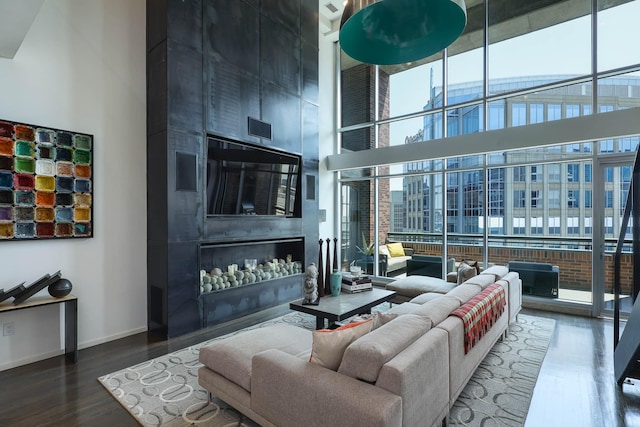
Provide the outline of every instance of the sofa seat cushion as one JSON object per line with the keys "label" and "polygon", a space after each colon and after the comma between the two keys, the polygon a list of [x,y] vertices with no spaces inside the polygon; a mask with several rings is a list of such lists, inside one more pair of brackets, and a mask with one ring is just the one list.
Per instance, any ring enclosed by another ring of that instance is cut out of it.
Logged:
{"label": "sofa seat cushion", "polygon": [[200,349],[199,356],[199,361],[208,368],[240,386],[249,392],[251,391],[251,373],[252,359],[254,355],[268,349],[278,349],[294,356],[307,353],[312,346],[312,334],[310,330],[287,324],[275,324],[268,326],[240,333],[220,340]]}
{"label": "sofa seat cushion", "polygon": [[487,287],[496,282],[494,274],[481,274],[471,278],[464,282],[464,284],[474,284],[479,286],[483,289]]}
{"label": "sofa seat cushion", "polygon": [[482,291],[482,287],[480,285],[472,284],[467,284],[466,282],[463,284],[458,286],[447,294],[448,297],[456,298],[461,303],[459,304],[464,304],[474,297],[477,294]]}
{"label": "sofa seat cushion", "polygon": [[481,275],[493,275],[494,277],[494,282],[499,280],[509,273],[509,271],[508,267],[499,265],[494,265],[481,272]]}
{"label": "sofa seat cushion", "polygon": [[423,304],[434,299],[435,299],[439,298],[443,296],[443,294],[434,292],[428,292],[417,296],[410,300],[410,303],[417,304]]}
{"label": "sofa seat cushion", "polygon": [[411,298],[427,292],[435,292],[445,294],[456,286],[455,285],[438,278],[426,276],[408,276],[394,281],[386,285],[386,289],[395,291],[398,294]]}
{"label": "sofa seat cushion", "polygon": [[338,372],[351,377],[371,383],[375,382],[383,365],[393,358],[430,329],[432,325],[430,319],[412,314],[406,314],[397,318],[360,338],[347,347],[340,365]]}

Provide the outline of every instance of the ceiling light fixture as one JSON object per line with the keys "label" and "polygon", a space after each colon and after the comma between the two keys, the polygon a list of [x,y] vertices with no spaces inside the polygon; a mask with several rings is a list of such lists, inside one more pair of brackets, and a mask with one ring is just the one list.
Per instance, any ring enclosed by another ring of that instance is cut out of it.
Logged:
{"label": "ceiling light fixture", "polygon": [[346,54],[357,60],[365,63],[383,65],[402,64],[431,56],[450,45],[462,34],[467,21],[466,7],[463,0],[348,0],[341,19],[339,38],[341,47]]}

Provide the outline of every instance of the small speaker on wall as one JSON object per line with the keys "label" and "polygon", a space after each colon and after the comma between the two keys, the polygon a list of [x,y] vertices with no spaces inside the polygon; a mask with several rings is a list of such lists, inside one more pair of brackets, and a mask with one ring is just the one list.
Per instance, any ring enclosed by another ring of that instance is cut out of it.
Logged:
{"label": "small speaker on wall", "polygon": [[267,123],[251,117],[248,117],[248,134],[251,135],[269,139],[270,141],[272,138],[272,128],[271,124]]}
{"label": "small speaker on wall", "polygon": [[197,191],[197,171],[196,164],[197,156],[192,154],[176,152],[176,175],[176,191]]}
{"label": "small speaker on wall", "polygon": [[306,180],[306,199],[309,200],[314,200],[316,199],[315,182],[315,176],[313,175],[307,175],[305,176]]}

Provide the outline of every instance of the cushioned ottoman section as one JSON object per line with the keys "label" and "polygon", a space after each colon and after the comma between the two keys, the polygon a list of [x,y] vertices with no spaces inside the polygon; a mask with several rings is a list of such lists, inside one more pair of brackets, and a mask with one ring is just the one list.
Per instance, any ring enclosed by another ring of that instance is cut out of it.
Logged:
{"label": "cushioned ottoman section", "polygon": [[451,312],[460,307],[460,301],[456,298],[451,297],[444,295],[439,298],[425,303],[413,312],[413,314],[425,317],[431,320],[432,325],[436,325],[448,317]]}
{"label": "cushioned ottoman section", "polygon": [[432,323],[429,319],[411,314],[401,316],[371,332],[359,338],[347,347],[340,365],[338,372],[354,378],[370,382],[375,382],[383,365],[403,350],[431,328]]}
{"label": "cushioned ottoman section", "polygon": [[481,274],[471,278],[464,282],[464,284],[473,284],[478,285],[483,289],[496,282],[495,278],[496,277],[492,274],[485,275]]}
{"label": "cushioned ottoman section", "polygon": [[423,304],[434,299],[436,299],[443,296],[443,294],[439,293],[429,292],[417,296],[410,300],[410,303],[417,304]]}
{"label": "cushioned ottoman section", "polygon": [[481,275],[493,275],[494,277],[494,282],[501,279],[502,278],[507,274],[509,273],[509,269],[505,266],[495,265],[481,272]]}
{"label": "cushioned ottoman section", "polygon": [[465,283],[458,286],[454,289],[446,294],[449,297],[455,298],[459,300],[461,305],[467,302],[483,289],[481,286],[474,284],[469,284]]}
{"label": "cushioned ottoman section", "polygon": [[447,282],[445,280],[437,278],[425,276],[409,276],[394,281],[386,285],[386,289],[396,291],[397,294],[412,298],[426,292],[435,292],[445,294],[456,286],[455,285]]}
{"label": "cushioned ottoman section", "polygon": [[312,333],[308,330],[288,324],[276,324],[261,328],[255,329],[222,339],[200,349],[199,358],[200,362],[213,371],[221,375],[250,392],[251,388],[251,366],[253,355],[268,349],[278,349],[294,356],[309,350],[312,345]]}

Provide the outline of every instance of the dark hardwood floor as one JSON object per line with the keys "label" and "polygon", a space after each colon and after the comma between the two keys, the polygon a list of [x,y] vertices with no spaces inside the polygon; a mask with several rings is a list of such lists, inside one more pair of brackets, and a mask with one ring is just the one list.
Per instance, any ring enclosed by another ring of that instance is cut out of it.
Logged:
{"label": "dark hardwood floor", "polygon": [[[90,426],[94,427],[137,426],[137,422],[107,393],[96,379],[100,376],[197,343],[286,313],[288,309],[285,305],[189,335],[169,340],[160,340],[143,333],[82,350],[77,365],[67,364],[62,356],[0,372],[0,427],[24,426]],[[618,388],[613,375],[612,336],[612,321],[607,319],[593,319],[525,309],[523,313],[556,319],[556,328],[535,389],[526,425],[530,427],[546,426],[583,427],[640,426],[640,380]]]}

